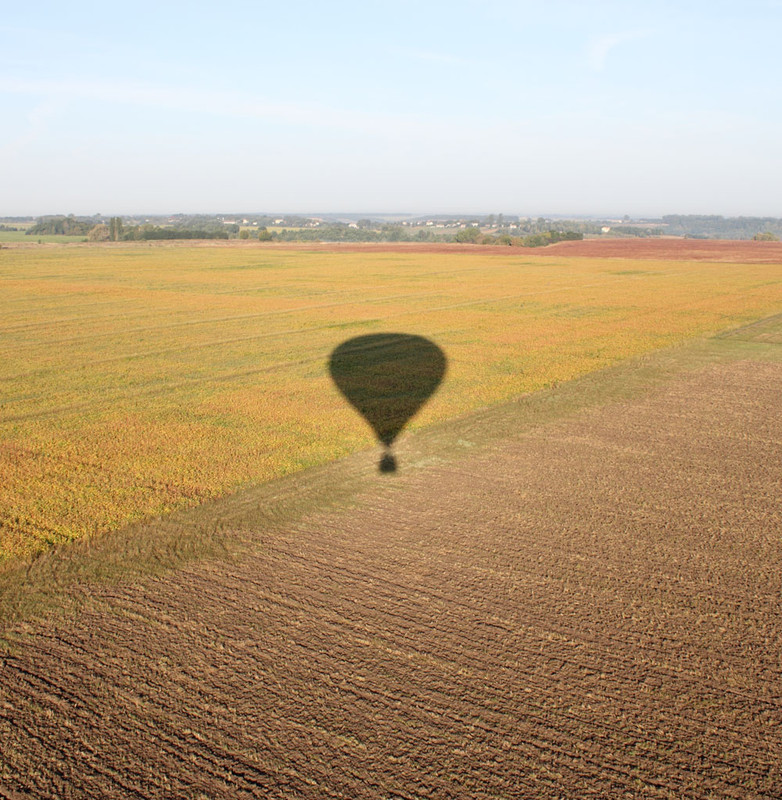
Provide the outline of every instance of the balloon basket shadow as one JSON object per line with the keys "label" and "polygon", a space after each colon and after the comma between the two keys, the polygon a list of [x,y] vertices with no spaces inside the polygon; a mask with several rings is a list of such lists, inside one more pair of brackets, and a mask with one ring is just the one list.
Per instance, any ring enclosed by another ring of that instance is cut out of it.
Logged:
{"label": "balloon basket shadow", "polygon": [[397,471],[397,462],[395,456],[390,451],[386,451],[381,458],[378,465],[378,469],[380,473],[392,473]]}

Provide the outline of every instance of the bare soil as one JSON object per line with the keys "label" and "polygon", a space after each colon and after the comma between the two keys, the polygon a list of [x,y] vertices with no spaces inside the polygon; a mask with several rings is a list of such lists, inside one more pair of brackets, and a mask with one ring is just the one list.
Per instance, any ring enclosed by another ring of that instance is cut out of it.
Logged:
{"label": "bare soil", "polygon": [[647,239],[587,239],[580,241],[566,241],[544,247],[529,248],[494,245],[479,245],[448,243],[320,243],[316,242],[286,243],[256,243],[233,240],[201,243],[205,246],[231,247],[238,246],[275,249],[344,252],[385,252],[457,254],[461,253],[521,256],[541,256],[698,261],[782,264],[782,242],[760,242],[744,240],[702,240],[671,238]]}
{"label": "bare soil", "polygon": [[378,476],[348,505],[310,513],[296,520],[249,531],[242,558],[205,560],[131,585],[83,585],[79,611],[23,624],[0,661],[0,797],[71,798],[779,798],[782,792],[782,362],[742,360],[685,374],[631,401],[611,403],[477,445],[480,426],[464,424],[463,457],[402,465],[396,476]]}
{"label": "bare soil", "polygon": [[[309,244],[296,245],[308,249],[360,251],[364,250],[402,252],[461,253],[507,255],[605,258],[692,261],[704,261],[782,264],[782,242],[761,242],[741,240],[702,240],[661,238],[657,239],[587,239],[580,241],[566,241],[540,248],[526,248],[490,245],[478,245],[443,243],[427,243]],[[287,245],[272,245],[287,249]]]}
{"label": "bare soil", "polygon": [[368,251],[453,254],[464,253],[478,254],[604,258],[751,263],[782,264],[782,242],[761,242],[741,240],[702,240],[667,238],[654,239],[587,239],[580,241],[566,241],[544,247],[533,248],[445,243],[291,243],[256,245],[281,249],[299,248],[310,250],[347,251]]}
{"label": "bare soil", "polygon": [[657,239],[599,239],[563,242],[544,248],[537,248],[533,252],[548,255],[608,258],[677,260],[753,263],[782,263],[782,242],[764,242],[741,240],[708,240],[661,238]]}

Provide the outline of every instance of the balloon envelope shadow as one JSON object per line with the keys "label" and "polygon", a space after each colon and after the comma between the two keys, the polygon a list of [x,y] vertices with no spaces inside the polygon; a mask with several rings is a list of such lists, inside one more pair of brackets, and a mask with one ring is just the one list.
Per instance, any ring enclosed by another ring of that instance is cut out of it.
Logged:
{"label": "balloon envelope shadow", "polygon": [[397,333],[380,333],[351,338],[338,346],[331,354],[329,363],[330,373],[336,385],[348,401],[367,421],[386,450],[379,464],[380,472],[392,472],[396,470],[396,461],[390,449],[394,441],[405,425],[439,386],[446,372],[447,360],[443,351],[431,341],[421,336]]}

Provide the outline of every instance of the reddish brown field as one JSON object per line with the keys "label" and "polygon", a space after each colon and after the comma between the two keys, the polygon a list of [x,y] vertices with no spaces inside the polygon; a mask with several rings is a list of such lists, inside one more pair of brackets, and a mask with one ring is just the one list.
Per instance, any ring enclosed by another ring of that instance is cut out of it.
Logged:
{"label": "reddish brown field", "polygon": [[[741,240],[703,240],[670,238],[654,239],[640,239],[586,239],[582,241],[567,241],[545,247],[533,248],[515,248],[503,246],[444,243],[311,243],[255,244],[255,246],[273,249],[300,249],[309,250],[425,253],[456,254],[460,253],[487,254],[527,254],[537,256],[553,256],[691,261],[707,261],[778,264],[782,262],[782,242],[761,242]],[[235,242],[231,241],[216,246],[235,246]]]}
{"label": "reddish brown field", "polygon": [[[391,242],[351,244],[301,243],[293,246],[306,250],[335,250],[408,253],[495,253],[503,255],[524,253],[537,256],[560,256],[588,258],[644,258],[665,261],[733,261],[744,264],[782,264],[782,242],[735,241],[718,239],[585,239],[579,242],[561,242],[547,247],[521,248],[495,245],[463,244],[395,243]],[[288,249],[291,245],[263,244],[258,246]]]}
{"label": "reddish brown field", "polygon": [[[505,246],[446,243],[347,243],[305,242],[261,243],[250,240],[185,240],[151,241],[138,246],[157,248],[190,248],[194,247],[248,249],[323,251],[334,252],[382,252],[450,254],[466,253],[485,254],[551,256],[722,262],[782,264],[782,242],[760,242],[745,240],[708,240],[669,238],[601,239],[562,242],[545,247],[523,248]],[[118,249],[127,247],[127,243],[56,244],[42,245],[24,242],[10,242],[3,246],[14,249],[51,249],[56,247]]]}
{"label": "reddish brown field", "polygon": [[[782,242],[761,242],[741,240],[703,240],[670,238],[640,239],[586,239],[582,241],[567,241],[545,247],[533,248],[512,248],[507,246],[477,245],[445,243],[342,243],[254,244],[258,247],[286,249],[297,248],[308,250],[428,253],[462,253],[527,254],[537,256],[553,256],[690,261],[705,261],[778,264],[782,262]],[[221,246],[234,246],[233,241]]]}
{"label": "reddish brown field", "polygon": [[753,263],[782,263],[782,242],[733,241],[729,240],[663,239],[600,239],[566,242],[543,248],[534,249],[536,254],[581,257],[677,260]]}
{"label": "reddish brown field", "polygon": [[[743,360],[688,373],[629,402],[617,402],[502,436],[480,447],[481,419],[466,419],[458,441],[466,455],[403,466],[395,478],[376,476],[350,506],[309,513],[297,522],[252,525],[253,494],[215,505],[216,532],[243,531],[243,557],[194,563],[169,575],[122,586],[80,586],[81,611],[27,624],[0,662],[0,782],[8,797],[63,798],[612,798],[777,798],[782,796],[782,512],[779,505],[782,428],[782,363]],[[300,477],[282,484],[290,503],[307,483]]]}

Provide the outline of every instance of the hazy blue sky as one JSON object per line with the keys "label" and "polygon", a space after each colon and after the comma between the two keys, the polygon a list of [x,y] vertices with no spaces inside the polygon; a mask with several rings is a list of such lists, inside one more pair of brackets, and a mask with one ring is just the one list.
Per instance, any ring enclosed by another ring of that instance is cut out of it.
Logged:
{"label": "hazy blue sky", "polygon": [[356,2],[98,3],[37,1],[8,3],[0,18],[0,214],[258,211],[475,212],[517,214],[614,214],[709,213],[782,216],[782,0],[604,2],[596,0]]}

